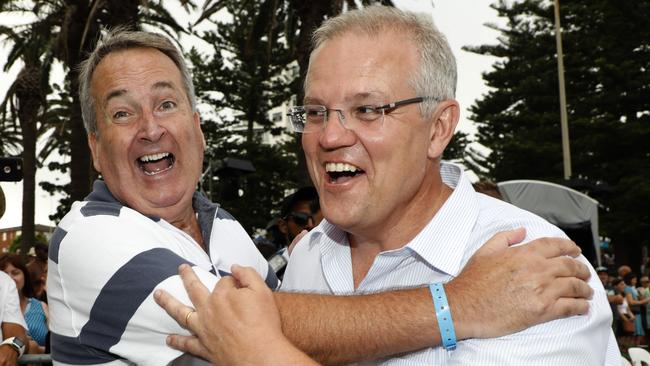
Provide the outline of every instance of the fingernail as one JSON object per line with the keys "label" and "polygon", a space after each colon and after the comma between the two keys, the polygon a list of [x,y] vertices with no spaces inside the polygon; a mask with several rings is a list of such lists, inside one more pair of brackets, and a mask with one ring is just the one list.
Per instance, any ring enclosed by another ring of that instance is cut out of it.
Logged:
{"label": "fingernail", "polygon": [[153,295],[155,299],[158,299],[160,297],[161,293],[161,291],[159,290],[155,290]]}
{"label": "fingernail", "polygon": [[171,336],[167,336],[166,339],[166,343],[167,345],[171,345],[172,344],[172,340]]}

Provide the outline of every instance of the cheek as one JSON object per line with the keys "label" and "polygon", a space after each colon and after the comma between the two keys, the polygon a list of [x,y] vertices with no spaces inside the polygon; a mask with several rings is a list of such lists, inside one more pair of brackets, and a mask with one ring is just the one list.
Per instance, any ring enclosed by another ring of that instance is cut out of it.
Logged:
{"label": "cheek", "polygon": [[318,139],[317,134],[302,134],[302,145],[305,156],[307,167],[313,180],[315,177],[316,169],[318,165],[318,159],[317,155],[318,147]]}

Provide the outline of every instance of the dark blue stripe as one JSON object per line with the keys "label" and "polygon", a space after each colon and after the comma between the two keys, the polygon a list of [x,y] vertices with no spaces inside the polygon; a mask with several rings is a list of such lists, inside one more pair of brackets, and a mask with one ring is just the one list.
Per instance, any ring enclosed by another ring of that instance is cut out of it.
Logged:
{"label": "dark blue stripe", "polygon": [[88,365],[101,364],[120,359],[120,357],[104,351],[93,349],[83,344],[75,337],[70,337],[51,332],[51,355],[53,360],[64,363],[78,365]]}
{"label": "dark blue stripe", "polygon": [[220,270],[218,270],[219,275],[222,277],[231,276],[232,274],[226,271]]}
{"label": "dark blue stripe", "polygon": [[83,201],[93,201],[110,202],[120,204],[118,200],[112,195],[104,181],[100,179],[96,179],[93,184],[93,189],[91,193]]}
{"label": "dark blue stripe", "polygon": [[275,290],[277,289],[279,284],[279,280],[275,272],[271,266],[269,264],[267,272],[267,276],[265,280],[265,282],[270,289]]}
{"label": "dark blue stripe", "polygon": [[58,264],[58,260],[60,245],[62,241],[65,237],[67,235],[67,231],[63,230],[62,228],[57,226],[51,238],[48,251],[48,255],[50,259],[54,262]]}
{"label": "dark blue stripe", "polygon": [[224,220],[228,220],[237,221],[229,212],[222,208],[221,208],[217,211],[216,218]]}
{"label": "dark blue stripe", "polygon": [[84,325],[78,339],[85,345],[102,350],[107,351],[113,346],[118,343],[128,323],[142,303],[158,284],[169,277],[177,274],[178,266],[183,263],[193,264],[168,249],[160,248],[154,248],[137,255],[119,269],[109,280],[102,289],[91,309],[88,322]]}
{"label": "dark blue stripe", "polygon": [[118,204],[114,203],[101,202],[97,201],[89,201],[82,207],[80,211],[82,215],[86,217],[100,215],[104,215],[119,216],[122,206]]}
{"label": "dark blue stripe", "polygon": [[160,221],[161,219],[160,217],[151,215],[146,215],[146,217],[147,217],[153,221],[156,222]]}

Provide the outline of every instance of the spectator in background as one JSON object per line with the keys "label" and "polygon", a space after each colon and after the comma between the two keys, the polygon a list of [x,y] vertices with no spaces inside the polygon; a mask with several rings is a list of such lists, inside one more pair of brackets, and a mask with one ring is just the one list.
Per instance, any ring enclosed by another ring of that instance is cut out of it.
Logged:
{"label": "spectator in background", "polygon": [[623,265],[619,267],[617,271],[618,273],[618,277],[620,278],[624,278],[624,276],[632,271],[630,267],[626,265]]}
{"label": "spectator in background", "polygon": [[319,201],[318,193],[314,187],[309,186],[300,188],[289,196],[285,197],[278,222],[278,228],[284,237],[284,247],[287,247],[292,242],[294,238],[304,230],[310,230],[318,224],[315,221],[313,208],[316,207],[320,212],[320,206],[313,206]]}
{"label": "spectator in background", "polygon": [[[639,281],[641,285],[636,289],[639,293],[639,297],[642,299],[650,299],[650,279],[648,275],[642,275]],[[648,334],[649,328],[648,322],[650,321],[650,305],[648,303],[641,308],[643,308],[642,313],[645,319],[645,323],[643,325],[647,335]]]}
{"label": "spectator in background", "polygon": [[33,258],[28,263],[26,267],[29,273],[35,298],[47,304],[46,282],[47,280],[47,261],[42,261],[37,258]]}
{"label": "spectator in background", "polygon": [[319,199],[318,194],[315,188],[310,186],[300,188],[295,192],[284,198],[279,217],[277,221],[277,231],[279,234],[279,242],[276,243],[280,249],[272,256],[268,259],[270,264],[280,279],[282,279],[289,256],[288,247],[297,236],[304,230],[308,231],[315,227],[322,219],[322,215],[320,212]]}
{"label": "spectator in background", "polygon": [[[636,327],[635,322],[635,316],[631,310],[624,296],[622,302],[616,306],[615,311],[617,322],[617,330],[616,335],[619,337],[634,337]],[[626,286],[624,281],[620,278],[616,278],[612,281],[612,285],[617,296],[621,296],[624,294]]]}
{"label": "spectator in background", "polygon": [[0,342],[0,365],[16,365],[19,357],[28,350],[28,338],[25,331],[27,327],[20,311],[18,293],[15,282],[5,273],[0,270]]}
{"label": "spectator in background", "polygon": [[30,353],[44,353],[48,332],[49,332],[47,323],[48,315],[48,306],[34,297],[33,289],[27,268],[23,263],[19,255],[11,253],[7,253],[0,256],[0,269],[9,275],[15,282],[19,298],[20,308],[28,328],[28,334],[37,345],[30,344]]}
{"label": "spectator in background", "polygon": [[607,294],[608,301],[612,310],[613,317],[612,326],[615,334],[618,334],[618,326],[620,322],[620,316],[617,307],[621,305],[625,299],[623,295],[624,286],[618,294],[615,288],[611,282],[607,267],[601,267],[596,268],[597,274],[603,285]]}
{"label": "spectator in background", "polygon": [[33,246],[34,254],[26,265],[31,279],[34,292],[34,297],[46,303],[47,303],[46,285],[47,275],[48,245],[44,243],[38,242]]}
{"label": "spectator in background", "polygon": [[[644,341],[645,333],[642,321],[642,305],[646,305],[650,300],[650,298],[641,299],[636,288],[637,282],[636,274],[632,272],[628,272],[623,278],[626,286],[624,290],[626,300],[629,305],[631,310],[635,317],[634,345],[640,345]],[[620,267],[619,272],[620,274]]]}

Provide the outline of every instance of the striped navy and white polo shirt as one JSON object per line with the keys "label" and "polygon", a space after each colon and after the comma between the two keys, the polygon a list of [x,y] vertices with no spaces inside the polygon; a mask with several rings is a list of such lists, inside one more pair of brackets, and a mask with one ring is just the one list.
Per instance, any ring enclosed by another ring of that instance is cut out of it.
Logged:
{"label": "striped navy and white polo shirt", "polygon": [[191,264],[205,285],[211,290],[221,276],[229,274],[230,267],[235,264],[253,267],[273,290],[279,286],[277,278],[240,224],[228,213],[197,192],[192,199],[208,254],[189,235],[162,219],[143,215],[119,203],[112,195],[103,181],[95,181],[92,193],[83,201],[75,203],[56,229],[50,242],[48,277],[48,292],[52,338],[52,356],[55,365],[163,365],[170,364],[197,365],[205,363],[169,347],[164,342],[169,333],[189,334],[161,309],[152,298],[155,289],[164,289],[185,303],[191,304],[176,271],[181,263]]}

